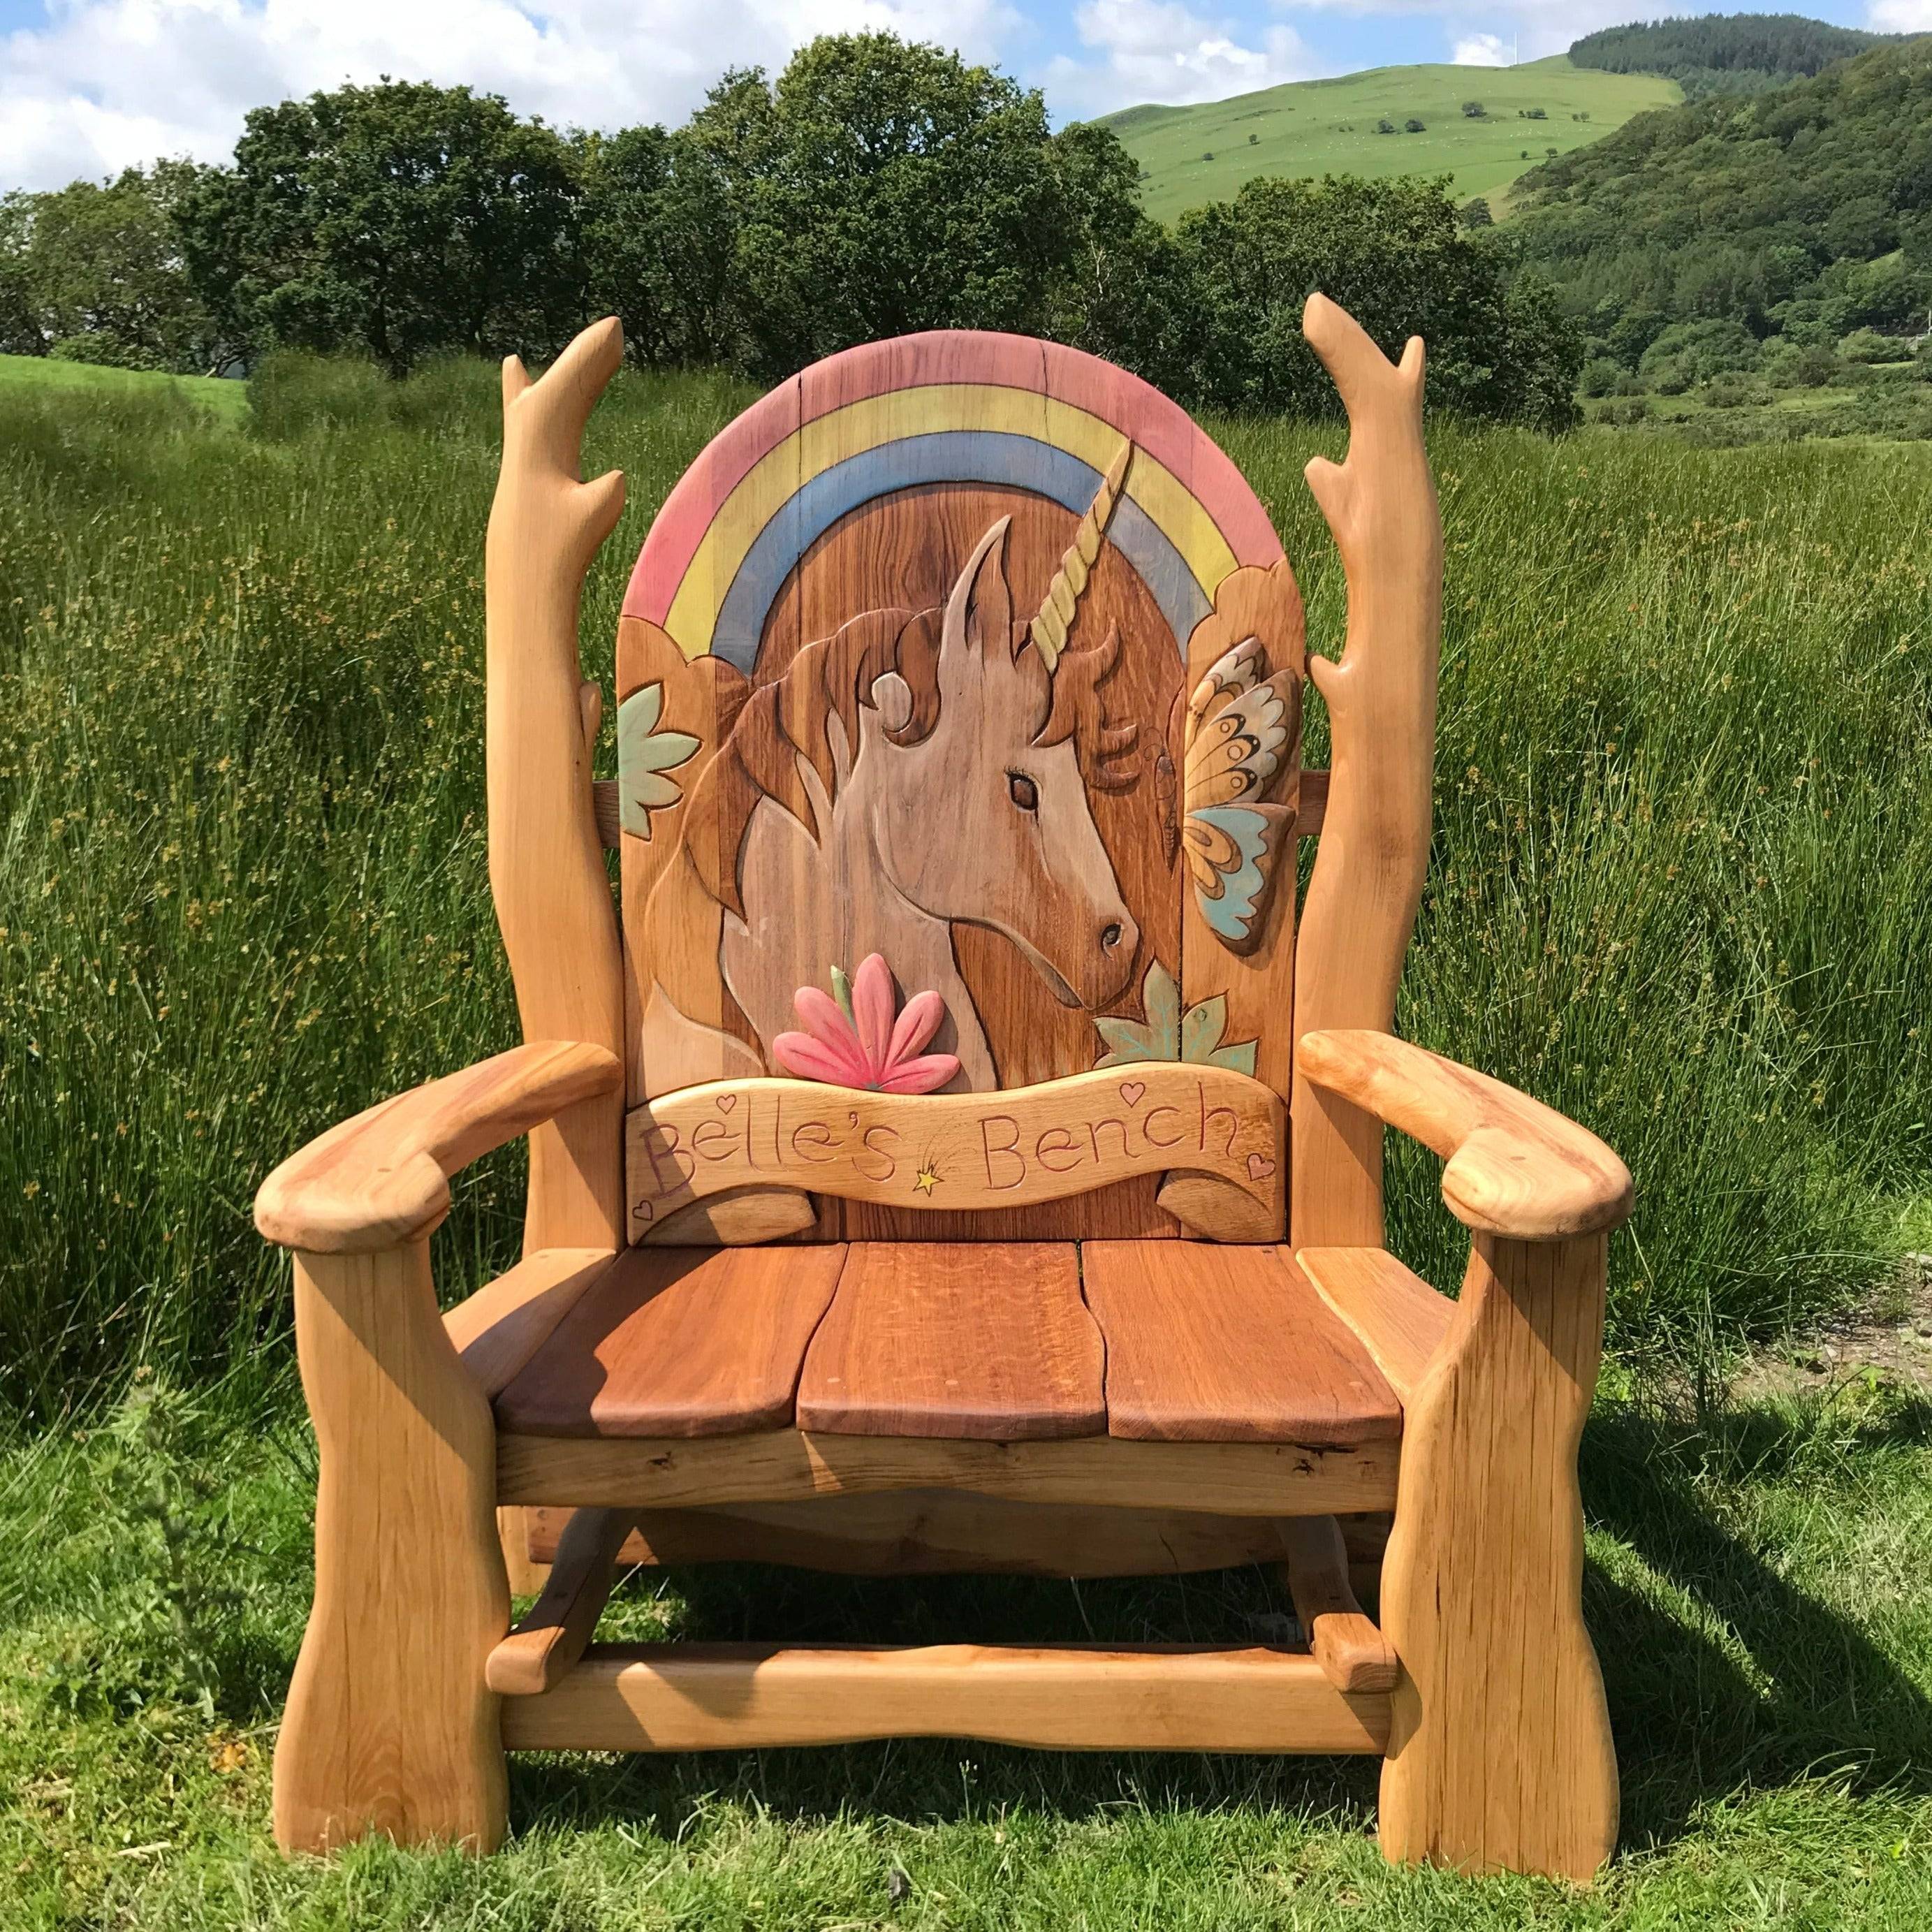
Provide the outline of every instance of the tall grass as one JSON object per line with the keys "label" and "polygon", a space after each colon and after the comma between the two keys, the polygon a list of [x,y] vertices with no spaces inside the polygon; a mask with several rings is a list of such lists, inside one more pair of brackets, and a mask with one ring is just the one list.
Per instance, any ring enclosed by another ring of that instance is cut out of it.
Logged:
{"label": "tall grass", "polygon": [[[392,388],[351,368],[290,361],[264,370],[245,434],[157,404],[0,397],[0,1375],[12,1416],[41,1420],[88,1400],[138,1359],[190,1377],[286,1371],[284,1270],[250,1232],[248,1202],[266,1169],[308,1135],[376,1096],[514,1042],[516,1022],[488,899],[483,824],[482,540],[496,460],[494,372],[450,363]],[[1672,1356],[1841,1303],[1884,1264],[1904,1198],[1932,1192],[1932,1090],[1923,1026],[1932,997],[1932,684],[1928,670],[1932,466],[1895,450],[1713,452],[1596,432],[1562,444],[1443,427],[1433,439],[1450,538],[1436,850],[1400,1021],[1412,1036],[1504,1073],[1606,1132],[1638,1174],[1640,1211],[1613,1252],[1613,1333],[1625,1348]],[[687,461],[747,396],[713,379],[622,377],[592,423],[587,464],[628,471],[630,508],[586,596],[586,659],[608,682],[618,599],[647,520]],[[1217,427],[1274,511],[1302,571],[1317,644],[1340,641],[1340,572],[1297,472],[1331,432],[1259,422]],[[514,1252],[519,1179],[514,1150],[466,1180],[437,1264],[454,1292]],[[1392,1238],[1445,1286],[1461,1264],[1427,1162],[1401,1156],[1392,1189]]]}

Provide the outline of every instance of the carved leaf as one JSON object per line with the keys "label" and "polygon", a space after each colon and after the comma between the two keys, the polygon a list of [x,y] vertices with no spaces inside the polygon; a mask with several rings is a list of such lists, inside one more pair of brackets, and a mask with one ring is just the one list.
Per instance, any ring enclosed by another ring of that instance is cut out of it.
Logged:
{"label": "carved leaf", "polygon": [[1107,1016],[1096,1016],[1094,1024],[1108,1049],[1094,1064],[1102,1068],[1150,1061],[1179,1061],[1222,1066],[1252,1076],[1256,1064],[1257,1042],[1252,1040],[1224,1046],[1222,1042],[1228,1017],[1226,995],[1218,994],[1182,1012],[1179,988],[1165,966],[1156,958],[1150,964],[1142,985],[1144,1022]]}
{"label": "carved leaf", "polygon": [[682,787],[664,774],[687,762],[700,749],[700,740],[688,733],[658,729],[663,706],[664,685],[653,682],[632,694],[619,707],[617,728],[621,823],[623,831],[647,840],[651,838],[650,814],[676,805],[682,795]]}

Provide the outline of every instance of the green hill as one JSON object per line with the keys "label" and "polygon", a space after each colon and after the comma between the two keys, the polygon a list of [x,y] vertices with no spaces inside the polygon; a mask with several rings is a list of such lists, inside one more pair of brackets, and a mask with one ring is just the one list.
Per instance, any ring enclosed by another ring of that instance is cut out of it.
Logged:
{"label": "green hill", "polygon": [[[1231,197],[1247,179],[1262,174],[1304,177],[1347,172],[1374,178],[1412,173],[1453,176],[1455,197],[1497,194],[1553,148],[1562,154],[1599,140],[1638,114],[1682,99],[1676,83],[1657,76],[1579,68],[1561,56],[1502,70],[1430,64],[1375,69],[1333,80],[1298,82],[1192,106],[1136,106],[1103,120],[1143,169],[1142,203],[1155,218],[1169,222],[1186,208]],[[1463,103],[1480,101],[1482,118],[1465,116]],[[1420,133],[1404,130],[1411,118],[1424,123]],[[1539,108],[1545,118],[1519,118]],[[1398,131],[1378,133],[1384,119]]]}

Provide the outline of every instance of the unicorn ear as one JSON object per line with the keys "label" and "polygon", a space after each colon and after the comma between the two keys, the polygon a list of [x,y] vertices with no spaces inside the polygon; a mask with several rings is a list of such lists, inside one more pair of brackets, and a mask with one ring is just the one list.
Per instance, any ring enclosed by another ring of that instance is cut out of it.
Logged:
{"label": "unicorn ear", "polygon": [[1012,650],[1013,624],[1012,600],[1004,571],[1004,550],[1011,518],[1002,516],[982,538],[956,581],[947,602],[942,635],[941,654],[956,644],[970,644],[980,656],[1011,658]]}

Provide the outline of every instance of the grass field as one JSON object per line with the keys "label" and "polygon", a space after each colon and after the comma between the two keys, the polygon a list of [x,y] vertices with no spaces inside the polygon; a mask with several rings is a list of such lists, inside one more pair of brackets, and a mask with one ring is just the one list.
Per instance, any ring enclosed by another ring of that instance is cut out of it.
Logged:
{"label": "grass field", "polygon": [[[0,1924],[18,1932],[115,1927],[164,1932],[425,1931],[622,1932],[622,1928],[1028,1928],[1030,1932],[1310,1932],[1310,1928],[1800,1928],[1918,1932],[1932,1919],[1932,1407],[1854,1378],[1829,1393],[1688,1422],[1628,1403],[1602,1404],[1586,1438],[1586,1611],[1602,1656],[1624,1786],[1623,1849],[1598,1890],[1582,1899],[1546,1883],[1390,1870],[1373,1847],[1374,1766],[1362,1761],[1039,1754],[942,1742],[629,1761],[588,1755],[517,1760],[512,1769],[512,1845],[488,1862],[367,1846],[332,1862],[282,1862],[266,1832],[274,1726],[308,1600],[310,1444],[286,1412],[218,1400],[0,1455]],[[1235,1571],[1160,1584],[849,1581],[746,1568],[632,1577],[606,1615],[623,1635],[926,1641],[1104,1638],[1267,1640],[1279,1610],[1258,1574]],[[166,1555],[163,1512],[184,1556]]]}
{"label": "grass field", "polygon": [[[1453,196],[1497,196],[1551,147],[1564,153],[1600,138],[1639,112],[1676,103],[1682,96],[1674,81],[1574,68],[1564,55],[1512,68],[1488,70],[1436,64],[1379,68],[1329,80],[1297,82],[1195,106],[1136,106],[1103,118],[1143,169],[1142,203],[1155,218],[1170,223],[1186,209],[1230,197],[1255,175],[1319,177],[1324,174],[1453,176]],[[1485,106],[1483,119],[1465,117],[1461,104],[1474,99]],[[1519,118],[1519,110],[1544,108],[1546,119]],[[1421,133],[1400,132],[1412,116],[1426,124]],[[1391,120],[1399,132],[1376,133],[1382,118]]]}
{"label": "grass field", "polygon": [[[1906,1249],[1932,1249],[1932,466],[1913,448],[1702,451],[1640,433],[1431,432],[1448,532],[1437,848],[1400,1020],[1411,1036],[1510,1076],[1606,1132],[1637,1174],[1639,1214],[1612,1250],[1612,1362],[1586,1453],[1592,1622],[1604,1650],[1627,1784],[1626,1849],[1606,1888],[1581,1904],[1549,1887],[1384,1872],[1369,1843],[1373,1777],[1363,1766],[1036,1756],[940,1744],[646,1763],[561,1759],[518,1771],[514,1850],[487,1864],[368,1850],[330,1865],[281,1865],[265,1839],[266,1760],[305,1599],[312,1450],[292,1393],[286,1272],[251,1233],[248,1203],[275,1159],[373,1097],[512,1042],[516,1024],[488,901],[482,821],[481,542],[495,465],[494,372],[444,364],[397,388],[352,366],[269,367],[241,433],[137,385],[83,410],[44,388],[0,394],[0,1924],[28,1926],[1458,1926],[1922,1924],[1932,1916],[1932,1412],[1875,1371],[1801,1400],[1726,1407],[1724,1375],[1742,1343],[1871,1297]],[[860,1585],[734,1571],[638,1580],[619,1605],[627,1629],[865,1637],[1251,1632],[1270,1609],[1253,1575],[1157,1586]],[[672,482],[745,392],[697,376],[624,380],[593,424],[587,464],[628,471],[631,506],[586,597],[586,659],[608,682],[617,602],[641,532]],[[1342,585],[1298,470],[1335,430],[1264,421],[1215,425],[1274,514],[1301,573],[1318,646],[1339,639]],[[473,1172],[436,1247],[442,1288],[459,1294],[514,1252],[520,1180],[514,1152]],[[1446,1287],[1465,1252],[1425,1160],[1401,1155],[1390,1186],[1394,1244]]]}
{"label": "grass field", "polygon": [[225,421],[239,423],[248,413],[248,391],[242,382],[202,376],[175,376],[119,369],[50,358],[0,355],[0,398],[21,390],[56,392],[68,404],[137,397],[149,399],[164,390]]}

